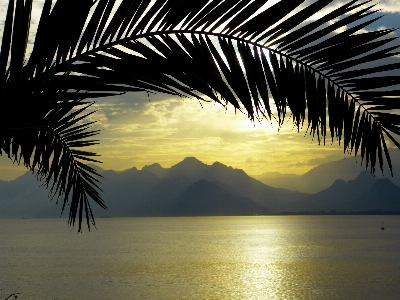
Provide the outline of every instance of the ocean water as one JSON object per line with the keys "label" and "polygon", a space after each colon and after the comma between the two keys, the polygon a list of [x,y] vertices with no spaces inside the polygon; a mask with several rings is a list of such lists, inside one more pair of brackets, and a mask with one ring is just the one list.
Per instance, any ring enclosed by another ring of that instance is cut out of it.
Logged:
{"label": "ocean water", "polygon": [[[80,234],[66,226],[66,219],[34,219],[0,220],[0,299],[4,299],[12,292],[19,291],[18,299],[237,299],[398,299],[400,292],[400,216],[255,216],[249,217],[136,218],[121,218],[97,219],[97,230]],[[381,231],[382,220],[386,229]]]}

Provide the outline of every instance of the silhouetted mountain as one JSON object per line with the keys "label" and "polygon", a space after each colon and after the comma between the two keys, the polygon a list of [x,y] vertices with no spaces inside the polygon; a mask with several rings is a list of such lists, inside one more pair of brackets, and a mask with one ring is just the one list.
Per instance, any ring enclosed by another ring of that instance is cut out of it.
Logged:
{"label": "silhouetted mountain", "polygon": [[49,197],[49,191],[39,185],[43,184],[33,177],[32,173],[28,172],[12,181],[6,182],[2,182],[0,192],[0,218],[15,218],[28,217],[33,218],[48,217],[59,217],[62,206],[61,200],[59,205],[55,205],[56,199],[51,200]]}
{"label": "silhouetted mountain", "polygon": [[295,212],[306,211],[312,211],[317,212],[324,211],[328,212],[334,210],[338,212],[360,212],[377,211],[400,212],[400,188],[394,184],[388,179],[377,179],[368,172],[361,172],[355,180],[351,180],[346,183],[344,180],[338,179],[329,188],[301,200],[291,207],[287,207],[287,211]]}
{"label": "silhouetted mountain", "polygon": [[151,190],[147,194],[145,203],[147,208],[145,215],[151,216],[160,215],[166,215],[165,208],[173,201],[182,193],[184,192],[186,188],[193,183],[186,177],[182,175],[177,175],[173,177],[164,178],[158,182],[156,186]]}
{"label": "silhouetted mountain", "polygon": [[285,174],[281,174],[276,177],[272,177],[269,173],[252,177],[270,186],[284,188],[291,190],[296,190],[307,193],[316,193],[331,186],[335,180],[340,179],[346,181],[354,179],[362,170],[353,157],[341,160],[322,164],[312,169],[303,175]]}
{"label": "silhouetted mountain", "polygon": [[179,176],[184,176],[188,178],[192,182],[194,182],[201,178],[205,177],[205,174],[209,166],[203,163],[194,157],[188,157],[173,166],[169,169],[167,169],[166,173],[163,177],[168,178]]}
{"label": "silhouetted mountain", "polygon": [[184,216],[201,216],[224,215],[244,215],[265,214],[269,213],[268,209],[255,203],[251,199],[234,195],[220,186],[205,180],[199,180],[190,186],[175,200],[165,208],[169,215]]}
{"label": "silhouetted mountain", "polygon": [[182,176],[188,179],[191,184],[200,180],[206,180],[210,182],[218,182],[225,185],[230,187],[231,190],[239,196],[244,197],[248,197],[258,204],[268,208],[272,211],[278,212],[289,203],[295,202],[300,199],[304,198],[306,194],[299,193],[283,189],[269,187],[262,183],[250,177],[242,170],[229,167],[218,162],[213,163],[211,166],[205,164],[193,157],[189,157],[178,163],[167,170],[163,180],[170,178],[174,178],[178,176]]}
{"label": "silhouetted mountain", "polygon": [[361,207],[363,211],[373,211],[396,212],[400,212],[400,188],[391,181],[386,178],[384,179],[378,179],[371,187],[369,192],[359,197],[355,200],[349,203],[347,210],[350,211],[359,211]]}
{"label": "silhouetted mountain", "polygon": [[0,180],[0,190],[5,187],[8,183],[9,182]]}
{"label": "silhouetted mountain", "polygon": [[[135,216],[194,215],[254,214],[306,211],[336,210],[340,211],[373,209],[382,197],[389,199],[387,209],[397,209],[398,187],[386,183],[382,183],[367,172],[363,172],[354,180],[345,181],[341,180],[333,181],[333,185],[314,195],[306,194],[268,186],[255,179],[250,177],[242,170],[229,167],[217,162],[209,166],[194,158],[190,157],[169,168],[163,168],[157,164],[146,166],[140,170],[133,168],[123,171],[96,169],[106,178],[102,180],[103,197],[109,210],[104,211],[96,205],[92,205],[95,216]],[[54,205],[55,199],[52,203],[47,196],[49,192],[41,186],[29,172],[11,182],[0,182],[0,217],[59,217],[62,205]],[[327,171],[326,167],[323,172],[310,172],[310,178],[321,176]]]}
{"label": "silhouetted mountain", "polygon": [[249,176],[242,170],[229,167],[218,162],[213,163],[211,166],[205,164],[194,158],[187,158],[176,165],[167,170],[167,172],[164,178],[173,178],[178,175],[186,177],[192,183],[201,180],[206,180],[210,182],[216,183],[225,189],[241,197],[247,197],[249,198],[258,204],[269,209],[274,212],[278,212],[288,204],[303,198],[308,195],[282,189],[269,187]]}
{"label": "silhouetted mountain", "polygon": [[[300,199],[306,195],[282,189],[271,188],[250,177],[242,170],[232,168],[217,162],[210,166],[205,164],[193,157],[189,157],[168,169],[163,168],[157,164],[145,167],[140,170],[133,168],[123,171],[104,170],[96,166],[91,166],[96,168],[104,178],[102,182],[103,198],[108,208],[106,211],[93,204],[92,208],[95,216],[152,216],[172,214],[169,209],[173,202],[184,198],[183,194],[188,191],[189,187],[200,180],[205,180],[211,184],[207,186],[207,196],[215,202],[218,207],[224,207],[216,200],[217,196],[211,196],[212,192],[223,195],[225,200],[231,199],[233,209],[241,214],[253,214],[253,212],[245,209],[245,204],[249,207],[258,207],[257,214],[268,210],[259,210],[260,207],[269,208],[273,211],[277,212],[288,203]],[[15,183],[6,183],[7,187],[6,191],[0,191],[0,209],[3,218],[7,216],[18,217],[31,217],[41,215],[35,209],[36,205],[42,212],[41,203],[47,208],[51,206],[52,212],[44,216],[58,216],[62,206],[48,203],[46,190],[38,187],[39,183],[29,174],[25,174],[15,182],[28,180],[29,184],[25,181],[19,187],[14,187]],[[222,210],[218,210],[213,213],[223,214]],[[226,213],[231,215],[232,211],[227,209]],[[18,212],[29,212],[29,216]]]}
{"label": "silhouetted mountain", "polygon": [[167,169],[163,168],[160,164],[156,163],[153,164],[148,166],[147,165],[142,168],[142,170],[145,170],[154,174],[158,177],[161,178],[163,178],[167,172]]}
{"label": "silhouetted mountain", "polygon": [[146,203],[147,195],[159,184],[160,180],[156,175],[145,170],[138,171],[135,167],[121,172],[117,172],[110,170],[101,172],[101,175],[106,178],[104,180],[103,178],[101,187],[104,192],[103,197],[109,210],[105,211],[93,204],[95,214],[118,216],[139,216],[148,211]]}
{"label": "silhouetted mountain", "polygon": [[[355,179],[359,174],[365,170],[365,161],[362,167],[360,166],[361,158],[359,157],[350,157],[343,159],[322,164],[313,168],[303,175],[285,174],[281,174],[277,172],[268,172],[261,175],[252,175],[252,177],[269,186],[288,189],[293,191],[297,190],[306,193],[311,193],[313,194],[328,188],[338,179],[341,179],[347,182],[347,181]],[[394,172],[394,177],[391,178],[394,183],[400,186],[400,151],[397,149],[390,150]],[[381,171],[378,164],[376,167],[376,172],[375,176],[378,178],[382,178]],[[388,178],[390,175],[389,168],[386,164],[384,166],[385,174]]]}

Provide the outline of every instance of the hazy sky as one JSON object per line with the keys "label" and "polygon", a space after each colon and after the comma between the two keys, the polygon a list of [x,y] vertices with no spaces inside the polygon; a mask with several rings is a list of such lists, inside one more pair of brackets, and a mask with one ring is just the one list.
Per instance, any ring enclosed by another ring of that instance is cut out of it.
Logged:
{"label": "hazy sky", "polygon": [[[135,166],[139,168],[147,164],[158,162],[165,168],[177,163],[187,156],[194,156],[208,164],[218,161],[230,166],[243,169],[249,174],[259,174],[270,171],[301,174],[321,163],[344,158],[343,150],[336,142],[332,145],[329,139],[325,147],[305,134],[305,128],[298,134],[290,119],[279,133],[277,123],[266,121],[251,123],[245,115],[234,111],[231,106],[226,110],[221,105],[212,103],[200,103],[196,100],[153,94],[148,97],[146,93],[130,93],[124,95],[100,100],[93,107],[99,111],[92,116],[98,122],[95,128],[103,129],[99,137],[102,144],[91,149],[102,155],[102,168],[121,170]],[[379,7],[388,15],[368,28],[369,30],[381,27],[400,27],[399,15],[400,7],[397,0],[380,1]],[[26,172],[25,168],[13,165],[9,159],[3,156],[0,160],[0,180],[9,180]],[[31,20],[37,25],[39,19],[40,3],[44,2],[39,0]],[[0,16],[3,21],[8,1],[0,0]],[[329,9],[347,1],[336,1]],[[3,24],[0,29],[0,35],[3,29]],[[35,39],[32,33],[30,40]]]}

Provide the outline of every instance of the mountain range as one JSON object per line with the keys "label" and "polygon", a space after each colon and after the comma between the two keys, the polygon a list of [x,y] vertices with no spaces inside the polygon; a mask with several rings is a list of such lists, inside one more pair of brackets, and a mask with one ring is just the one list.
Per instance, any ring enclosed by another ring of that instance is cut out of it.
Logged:
{"label": "mountain range", "polygon": [[[232,168],[216,162],[211,165],[205,164],[193,157],[189,157],[170,168],[163,168],[157,163],[144,167],[140,170],[133,168],[123,171],[104,170],[95,166],[103,177],[102,183],[103,195],[108,211],[93,205],[94,216],[119,217],[140,216],[249,215],[308,212],[379,212],[400,213],[400,188],[387,178],[378,178],[363,170],[356,164],[358,173],[344,167],[342,174],[333,172],[332,168],[337,168],[334,162],[321,165],[302,176],[291,176],[294,182],[301,186],[311,185],[317,192],[311,194],[267,185],[260,181],[247,175],[243,170]],[[55,205],[47,196],[47,192],[29,172],[10,182],[0,181],[0,218],[55,217],[60,215],[61,205]],[[328,184],[327,188],[318,191],[315,184],[318,180]],[[343,162],[338,160],[336,164],[340,166]],[[287,186],[293,189],[288,182]]]}
{"label": "mountain range", "polygon": [[[266,172],[260,175],[250,175],[254,178],[272,187],[285,188],[291,190],[297,190],[306,193],[314,194],[328,188],[338,179],[342,179],[345,181],[353,180],[359,175],[361,171],[366,170],[365,161],[363,164],[359,156],[357,157],[348,157],[340,160],[332,161],[318,165],[302,175],[288,174],[282,174],[278,172]],[[394,173],[394,177],[390,177],[390,170],[386,163],[383,167],[385,176],[383,176],[379,166],[376,167],[375,178],[390,178],[396,185],[400,186],[400,152],[397,148],[390,151]]]}

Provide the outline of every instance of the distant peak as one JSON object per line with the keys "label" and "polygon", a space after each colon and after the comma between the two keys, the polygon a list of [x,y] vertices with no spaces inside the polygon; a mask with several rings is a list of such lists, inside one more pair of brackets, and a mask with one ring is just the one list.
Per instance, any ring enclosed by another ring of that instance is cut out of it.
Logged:
{"label": "distant peak", "polygon": [[181,165],[188,166],[204,165],[206,165],[195,157],[187,157],[182,160],[182,161],[175,165],[176,166],[183,166]]}
{"label": "distant peak", "polygon": [[137,171],[139,170],[135,167],[134,167],[127,169],[122,171],[122,172]]}
{"label": "distant peak", "polygon": [[227,166],[217,161],[213,163],[212,166],[217,167],[227,167]]}
{"label": "distant peak", "polygon": [[150,165],[146,165],[142,167],[142,171],[143,170],[150,168],[162,168],[160,164],[158,163],[154,163]]}
{"label": "distant peak", "polygon": [[337,186],[335,187],[340,186],[345,186],[346,184],[346,182],[342,179],[336,179],[332,185],[333,186]]}
{"label": "distant peak", "polygon": [[155,163],[150,165],[145,165],[142,169],[142,171],[147,171],[154,174],[155,175],[160,178],[163,178],[165,174],[167,171],[167,169],[164,169],[159,163]]}
{"label": "distant peak", "polygon": [[195,157],[187,157],[183,159],[182,162],[198,162],[203,163]]}

